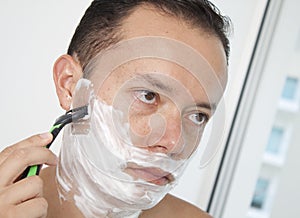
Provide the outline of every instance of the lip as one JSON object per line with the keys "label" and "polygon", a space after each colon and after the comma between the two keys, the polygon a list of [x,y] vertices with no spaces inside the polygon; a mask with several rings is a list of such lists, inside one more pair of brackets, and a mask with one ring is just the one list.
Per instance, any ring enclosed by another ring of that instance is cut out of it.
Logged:
{"label": "lip", "polygon": [[161,186],[164,186],[174,181],[174,176],[170,173],[166,172],[159,168],[149,167],[132,166],[128,166],[124,171],[135,179],[141,179],[153,184]]}

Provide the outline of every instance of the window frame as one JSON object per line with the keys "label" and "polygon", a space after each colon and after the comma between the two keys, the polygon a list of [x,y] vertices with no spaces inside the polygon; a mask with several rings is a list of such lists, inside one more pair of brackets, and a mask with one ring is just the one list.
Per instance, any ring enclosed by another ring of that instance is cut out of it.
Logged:
{"label": "window frame", "polygon": [[[260,29],[257,38],[256,43],[248,69],[244,85],[237,108],[234,119],[222,158],[216,178],[212,194],[208,206],[208,212],[215,217],[229,218],[236,217],[241,217],[240,214],[246,215],[249,207],[260,165],[262,158],[257,160],[253,165],[251,169],[247,171],[247,176],[243,178],[241,171],[247,170],[249,161],[254,160],[250,158],[262,156],[264,148],[257,146],[253,148],[253,143],[250,142],[249,137],[253,137],[257,131],[257,118],[251,116],[252,113],[258,113],[267,114],[263,118],[265,125],[270,127],[262,130],[257,140],[266,144],[269,131],[276,111],[269,111],[259,107],[259,103],[269,94],[265,93],[258,98],[257,93],[261,85],[266,78],[264,78],[265,63],[269,57],[271,44],[273,40],[273,35],[277,25],[283,0],[267,0],[265,10]],[[269,101],[273,101],[274,104],[281,92],[277,91]],[[236,190],[243,189],[242,197],[240,197],[241,193]],[[239,207],[235,206],[239,201]],[[281,87],[283,84],[279,84]]]}

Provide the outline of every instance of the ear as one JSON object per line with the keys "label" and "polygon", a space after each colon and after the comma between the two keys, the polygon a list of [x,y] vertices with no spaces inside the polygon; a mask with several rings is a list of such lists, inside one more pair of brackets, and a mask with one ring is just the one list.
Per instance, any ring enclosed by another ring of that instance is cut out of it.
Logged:
{"label": "ear", "polygon": [[82,77],[82,68],[81,66],[72,56],[68,55],[62,55],[62,56],[58,58],[54,65],[53,72],[53,78],[55,83],[57,96],[58,96],[61,107],[65,110],[69,110],[71,106],[73,94],[74,89],[78,80]]}

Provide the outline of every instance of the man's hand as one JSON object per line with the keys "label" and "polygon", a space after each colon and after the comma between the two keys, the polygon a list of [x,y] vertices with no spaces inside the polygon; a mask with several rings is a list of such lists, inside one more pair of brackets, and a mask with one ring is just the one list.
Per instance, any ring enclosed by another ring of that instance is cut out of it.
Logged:
{"label": "man's hand", "polygon": [[48,205],[47,202],[43,196],[43,182],[38,176],[34,176],[20,180],[18,179],[25,169],[29,166],[43,164],[56,165],[57,161],[57,157],[48,149],[44,147],[51,142],[52,136],[49,132],[44,134],[33,136],[6,148],[0,154],[0,218],[33,218],[46,217]]}

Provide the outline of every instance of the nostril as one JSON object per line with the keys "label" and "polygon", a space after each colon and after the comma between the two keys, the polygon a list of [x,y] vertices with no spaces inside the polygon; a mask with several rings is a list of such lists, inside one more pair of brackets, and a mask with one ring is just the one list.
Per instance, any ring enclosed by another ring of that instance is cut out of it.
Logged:
{"label": "nostril", "polygon": [[148,146],[147,149],[149,152],[162,153],[166,154],[167,152],[168,154],[168,150],[167,147],[160,145],[154,145],[152,146]]}

